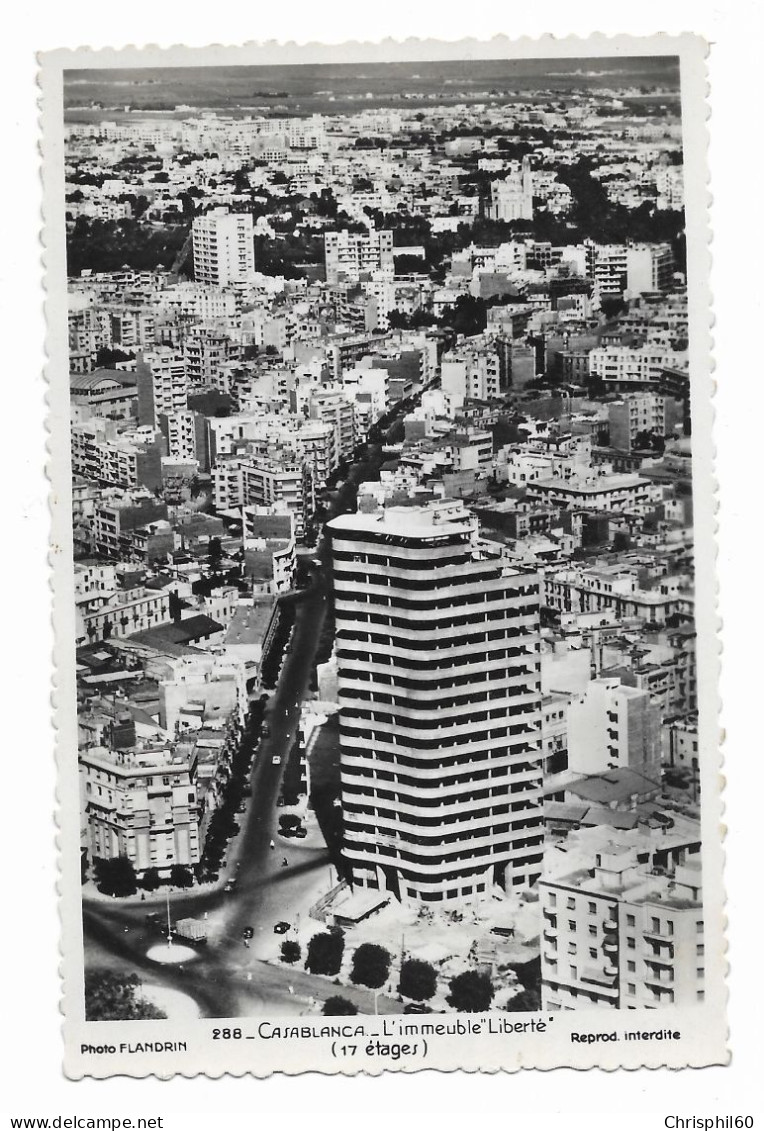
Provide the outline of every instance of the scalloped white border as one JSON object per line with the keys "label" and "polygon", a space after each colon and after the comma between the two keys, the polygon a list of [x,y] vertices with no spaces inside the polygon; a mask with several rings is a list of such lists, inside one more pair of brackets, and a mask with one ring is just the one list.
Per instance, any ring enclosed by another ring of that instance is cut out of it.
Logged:
{"label": "scalloped white border", "polygon": [[[680,56],[685,163],[696,564],[696,607],[700,733],[707,989],[705,1004],[692,1010],[662,1010],[652,1013],[653,1024],[674,1025],[692,1036],[678,1045],[574,1046],[562,1033],[514,1048],[496,1039],[488,1055],[485,1043],[458,1038],[441,1039],[439,1053],[422,1064],[388,1066],[388,1071],[514,1071],[520,1068],[591,1068],[688,1067],[727,1063],[723,864],[722,790],[718,684],[720,649],[715,577],[716,483],[713,475],[710,232],[708,212],[706,42],[697,35],[635,37],[595,34],[589,37],[539,37],[443,40],[414,38],[338,44],[253,43],[242,46],[85,48],[41,54],[44,253],[46,291],[49,464],[51,519],[50,563],[53,577],[55,646],[54,716],[57,735],[59,888],[66,1075],[76,1080],[83,1077],[251,1074],[262,1078],[274,1072],[376,1075],[385,1070],[337,1063],[318,1044],[215,1046],[207,1037],[211,1022],[194,1023],[204,1038],[182,1058],[159,1057],[154,1063],[118,1056],[87,1062],[78,1054],[79,1040],[113,1039],[120,1022],[86,1023],[72,1019],[83,1016],[82,945],[79,868],[79,792],[76,736],[72,546],[63,177],[63,70],[70,69],[170,66],[237,65],[507,58],[594,58],[618,55],[676,55]],[[129,1039],[189,1039],[189,1026],[169,1022],[129,1023]],[[566,1030],[603,1029],[598,1011],[577,1011],[554,1016],[571,1021]]]}

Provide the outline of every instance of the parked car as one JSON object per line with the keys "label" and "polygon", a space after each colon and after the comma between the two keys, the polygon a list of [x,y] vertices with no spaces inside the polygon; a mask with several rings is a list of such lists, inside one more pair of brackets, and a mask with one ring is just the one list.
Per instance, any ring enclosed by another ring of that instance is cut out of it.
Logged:
{"label": "parked car", "polygon": [[224,892],[229,893],[235,889],[237,882],[235,878],[230,878],[226,883],[224,887]]}
{"label": "parked car", "polygon": [[304,826],[299,826],[295,831],[294,835],[295,835],[297,839],[305,839],[307,836],[307,830]]}
{"label": "parked car", "polygon": [[290,928],[290,924],[285,921],[278,921],[274,926],[274,932],[278,934],[284,934],[288,932]]}
{"label": "parked car", "polygon": [[242,934],[243,934],[243,938],[249,940],[253,938],[254,934],[254,928],[250,925],[244,927]]}
{"label": "parked car", "polygon": [[272,759],[272,764],[275,766],[281,765],[282,759],[280,755],[274,755]]}

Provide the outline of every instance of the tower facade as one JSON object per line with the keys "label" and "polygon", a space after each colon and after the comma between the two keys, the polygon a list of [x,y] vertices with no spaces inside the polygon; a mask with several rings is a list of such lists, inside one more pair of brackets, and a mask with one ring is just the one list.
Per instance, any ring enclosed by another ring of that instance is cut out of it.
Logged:
{"label": "tower facade", "polygon": [[507,888],[533,883],[541,872],[542,850],[539,617],[539,575],[510,567],[498,545],[480,539],[476,519],[457,503],[387,508],[377,513],[342,515],[327,525],[331,533],[339,688],[342,797],[345,833],[344,849],[354,884],[390,891],[400,899],[429,902],[458,901],[485,893],[494,884]]}

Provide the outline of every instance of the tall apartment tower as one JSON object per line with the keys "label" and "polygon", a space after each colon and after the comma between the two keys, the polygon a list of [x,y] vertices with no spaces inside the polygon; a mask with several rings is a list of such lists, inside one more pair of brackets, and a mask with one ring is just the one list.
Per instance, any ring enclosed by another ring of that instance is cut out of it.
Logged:
{"label": "tall apartment tower", "polygon": [[250,282],[255,272],[253,220],[251,214],[232,214],[223,209],[215,209],[203,216],[196,217],[193,222],[193,260],[195,281],[221,288],[234,283]]}
{"label": "tall apartment tower", "polygon": [[499,546],[479,539],[476,520],[458,504],[392,507],[379,512],[338,516],[327,525],[331,533],[339,687],[342,798],[345,832],[344,851],[355,885],[387,890],[403,901],[458,901],[485,893],[495,883],[506,889],[535,882],[542,870],[542,851],[539,617],[539,575],[509,567]]}

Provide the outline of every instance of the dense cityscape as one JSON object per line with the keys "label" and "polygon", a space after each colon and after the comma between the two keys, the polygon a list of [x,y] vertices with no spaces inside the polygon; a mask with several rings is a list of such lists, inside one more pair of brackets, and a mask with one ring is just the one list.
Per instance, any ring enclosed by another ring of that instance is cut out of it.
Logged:
{"label": "dense cityscape", "polygon": [[332,88],[301,91],[322,105],[290,113],[294,68],[248,68],[249,101],[204,101],[204,74],[172,98],[173,79],[160,72],[161,105],[149,105],[151,85],[104,72],[91,102],[73,78],[65,148],[72,491],[86,1004],[89,1018],[654,1008],[699,1003],[705,995],[693,577],[691,428],[681,123],[676,60],[666,58],[638,85],[612,59],[531,85],[494,64],[489,86],[420,89],[415,66],[366,90],[332,67]]}

